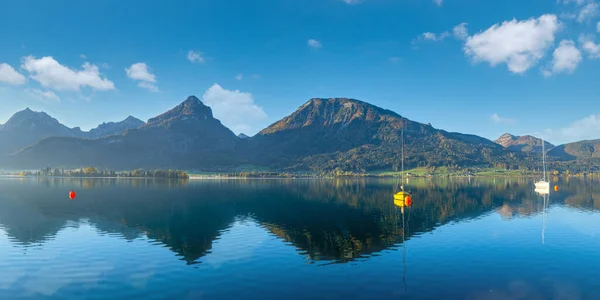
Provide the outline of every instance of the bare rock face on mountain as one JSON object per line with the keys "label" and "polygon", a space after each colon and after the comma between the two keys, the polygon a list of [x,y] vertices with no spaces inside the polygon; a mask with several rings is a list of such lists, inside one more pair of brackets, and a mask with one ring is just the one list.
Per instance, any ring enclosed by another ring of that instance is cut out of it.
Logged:
{"label": "bare rock face on mountain", "polygon": [[146,124],[137,129],[128,130],[119,135],[113,135],[97,139],[65,138],[57,137],[45,139],[34,145],[26,148],[9,157],[8,161],[16,167],[77,167],[90,165],[120,169],[125,168],[196,168],[235,163],[235,149],[238,138],[218,120],[213,117],[211,109],[194,96],[190,96],[187,100],[167,112],[149,120]]}
{"label": "bare rock face on mountain", "polygon": [[251,138],[247,146],[252,154],[250,160],[256,164],[268,164],[278,168],[328,170],[339,168],[354,171],[397,168],[401,160],[401,135],[403,127],[405,132],[406,167],[452,165],[492,165],[499,160],[510,163],[517,160],[519,155],[505,150],[500,146],[486,139],[477,136],[446,132],[405,118],[393,112],[358,100],[344,98],[316,99],[310,100],[299,108],[295,112],[270,126]]}
{"label": "bare rock face on mountain", "polygon": [[62,124],[44,112],[35,112],[28,108],[14,114],[6,123],[0,126],[0,156],[10,154],[15,152],[44,138],[56,136],[65,137],[79,137],[83,136],[83,132],[78,127],[74,128],[70,128]]}
{"label": "bare rock face on mountain", "polygon": [[[517,136],[507,133],[505,133],[496,140],[495,142],[510,150],[514,151],[518,151],[532,153],[541,153],[543,148],[542,145],[542,139],[537,138],[529,135],[521,136]],[[544,142],[545,149],[548,150],[554,148],[555,146],[547,142]]]}
{"label": "bare rock face on mountain", "polygon": [[132,129],[136,129],[140,127],[146,123],[132,116],[128,116],[125,120],[118,122],[112,122],[104,123],[86,133],[85,137],[93,139],[111,135],[120,134],[128,130]]}

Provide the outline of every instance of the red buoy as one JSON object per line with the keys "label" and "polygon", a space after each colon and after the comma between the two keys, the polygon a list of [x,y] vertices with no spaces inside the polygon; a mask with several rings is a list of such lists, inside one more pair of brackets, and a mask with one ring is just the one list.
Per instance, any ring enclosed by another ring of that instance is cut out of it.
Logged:
{"label": "red buoy", "polygon": [[72,201],[73,200],[76,198],[76,193],[74,191],[70,191],[69,193],[69,197]]}
{"label": "red buoy", "polygon": [[410,196],[406,196],[405,202],[406,206],[410,206],[412,204],[412,200]]}

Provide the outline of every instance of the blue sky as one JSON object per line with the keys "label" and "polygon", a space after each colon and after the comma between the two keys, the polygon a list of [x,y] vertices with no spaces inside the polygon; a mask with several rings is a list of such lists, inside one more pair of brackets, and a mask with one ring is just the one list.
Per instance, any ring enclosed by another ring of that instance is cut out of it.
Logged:
{"label": "blue sky", "polygon": [[213,108],[215,115],[236,132],[252,134],[292,112],[311,97],[352,97],[392,110],[404,116],[445,130],[477,134],[493,140],[505,132],[520,134],[543,133],[551,142],[560,143],[600,137],[599,71],[600,61],[600,17],[598,0],[476,0],[307,0],[133,1],[22,1],[2,1],[0,64],[0,123],[4,123],[13,113],[26,107],[47,112],[66,125],[89,129],[105,121],[118,121],[130,115],[146,120],[178,104],[190,95],[195,95]]}

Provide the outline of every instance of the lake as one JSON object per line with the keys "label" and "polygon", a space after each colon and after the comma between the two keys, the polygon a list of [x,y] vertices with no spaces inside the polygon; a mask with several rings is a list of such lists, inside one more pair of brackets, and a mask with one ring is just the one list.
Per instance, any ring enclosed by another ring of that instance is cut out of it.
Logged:
{"label": "lake", "polygon": [[[492,179],[410,180],[406,187],[413,192],[413,204],[403,212],[393,204],[392,197],[399,184],[395,179],[284,180],[200,180],[180,181],[135,179],[21,178],[0,178],[0,299],[493,299],[600,299],[600,182],[587,179],[564,179],[550,183],[560,187],[545,197],[534,192],[533,181],[529,179]],[[77,199],[69,200],[69,190],[77,191]]]}

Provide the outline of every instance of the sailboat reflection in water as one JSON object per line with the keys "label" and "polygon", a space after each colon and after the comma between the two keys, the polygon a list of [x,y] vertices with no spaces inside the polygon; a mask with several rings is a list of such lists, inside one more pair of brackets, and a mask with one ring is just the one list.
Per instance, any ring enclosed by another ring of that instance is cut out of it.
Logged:
{"label": "sailboat reflection in water", "polygon": [[[545,236],[546,222],[547,218],[546,209],[549,204],[549,195],[550,193],[549,188],[537,188],[536,187],[535,192],[543,197],[543,210],[542,208],[543,216],[542,237],[542,244],[546,243],[545,242]],[[559,187],[555,187],[556,190]]]}

